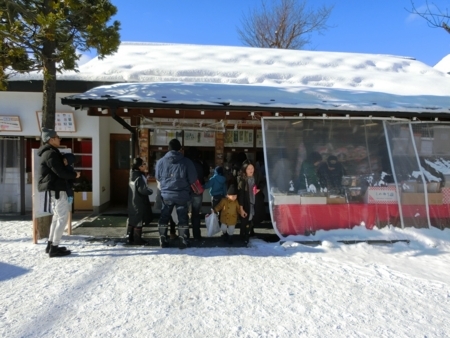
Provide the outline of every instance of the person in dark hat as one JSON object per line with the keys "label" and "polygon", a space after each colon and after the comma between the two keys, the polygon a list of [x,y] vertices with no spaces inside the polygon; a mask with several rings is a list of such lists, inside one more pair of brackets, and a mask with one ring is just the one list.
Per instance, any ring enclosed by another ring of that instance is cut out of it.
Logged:
{"label": "person in dark hat", "polygon": [[235,185],[231,185],[227,191],[227,196],[220,201],[218,205],[213,208],[215,213],[220,213],[221,228],[223,235],[224,239],[228,241],[228,243],[232,244],[232,237],[234,233],[235,227],[238,220],[238,216],[240,213],[240,208],[239,204],[237,200],[238,191]]}
{"label": "person in dark hat", "polygon": [[321,187],[325,188],[329,191],[341,192],[342,188],[341,182],[343,177],[346,173],[345,169],[341,162],[339,162],[337,157],[331,154],[327,159],[327,161],[321,163],[318,168],[318,175]]}
{"label": "person in dark hat", "polygon": [[58,135],[55,130],[43,127],[41,136],[43,144],[38,151],[40,158],[40,172],[38,182],[38,192],[46,192],[46,198],[51,208],[45,210],[53,213],[49,236],[47,245],[45,252],[49,254],[49,257],[56,257],[70,255],[72,252],[64,247],[59,247],[60,241],[67,223],[71,206],[68,201],[67,188],[67,180],[73,180],[80,177],[80,172],[71,171],[66,168],[64,164],[64,157],[58,149],[61,139]]}
{"label": "person in dark hat", "polygon": [[149,224],[153,217],[149,196],[154,192],[147,185],[147,179],[145,175],[147,168],[147,164],[139,157],[134,158],[130,174],[128,194],[128,215],[127,228],[128,244],[143,245],[148,243],[142,239],[142,228],[144,224]]}
{"label": "person in dark hat", "polygon": [[160,236],[160,244],[162,248],[169,246],[167,238],[168,225],[173,208],[176,208],[178,218],[179,248],[183,249],[189,246],[188,238],[189,232],[188,203],[191,199],[192,190],[191,185],[197,181],[197,173],[193,162],[181,154],[181,143],[176,139],[172,139],[169,143],[169,150],[157,163],[155,169],[155,178],[160,183],[162,206],[158,227]]}

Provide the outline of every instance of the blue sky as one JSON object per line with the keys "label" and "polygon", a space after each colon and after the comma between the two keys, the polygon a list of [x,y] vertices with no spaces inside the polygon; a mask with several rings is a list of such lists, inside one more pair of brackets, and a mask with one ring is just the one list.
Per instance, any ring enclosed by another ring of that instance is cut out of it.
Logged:
{"label": "blue sky", "polygon": [[[411,9],[411,0],[310,0],[307,2],[313,6],[334,4],[334,9],[328,24],[334,26],[323,35],[314,36],[311,44],[306,49],[322,51],[334,51],[400,55],[413,57],[427,64],[433,66],[450,52],[450,35],[442,29],[430,28],[422,18],[409,14],[406,9]],[[114,18],[122,24],[121,41],[163,42],[243,46],[236,32],[244,13],[248,13],[249,9],[260,4],[259,0],[111,0],[118,9],[118,13]],[[450,8],[450,2],[446,0],[428,0],[443,9]],[[425,1],[415,0],[416,7],[423,5]]]}

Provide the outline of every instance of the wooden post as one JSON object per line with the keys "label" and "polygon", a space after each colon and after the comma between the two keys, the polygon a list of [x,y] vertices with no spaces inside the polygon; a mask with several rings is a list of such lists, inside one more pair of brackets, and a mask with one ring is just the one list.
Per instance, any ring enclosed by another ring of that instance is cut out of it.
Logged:
{"label": "wooden post", "polygon": [[51,222],[52,220],[52,215],[48,213],[41,213],[41,203],[40,194],[37,188],[37,180],[39,164],[39,156],[37,155],[38,149],[32,149],[32,196],[33,224],[33,243],[37,245],[37,240],[40,239],[45,238],[49,236]]}
{"label": "wooden post", "polygon": [[53,215],[47,215],[49,216],[45,216],[37,218],[36,217],[37,225],[37,231],[38,239],[48,238],[49,237],[50,229],[51,224]]}
{"label": "wooden post", "polygon": [[33,228],[32,232],[33,238],[33,244],[37,244],[37,239],[38,235],[37,232],[37,219],[33,217]]}

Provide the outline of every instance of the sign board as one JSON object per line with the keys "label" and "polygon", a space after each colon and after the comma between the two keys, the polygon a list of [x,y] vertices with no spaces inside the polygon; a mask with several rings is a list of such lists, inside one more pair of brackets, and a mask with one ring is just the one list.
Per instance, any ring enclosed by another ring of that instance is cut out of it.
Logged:
{"label": "sign board", "polygon": [[398,198],[396,188],[395,186],[389,186],[387,187],[368,187],[365,196],[365,202],[369,204],[398,204]]}
{"label": "sign board", "polygon": [[263,147],[263,139],[262,130],[258,129],[257,131],[256,129],[256,147],[261,148]]}
{"label": "sign board", "polygon": [[[75,122],[73,112],[56,112],[55,115],[55,131],[60,132],[76,132]],[[41,130],[42,122],[42,112],[38,111],[37,113],[36,111],[38,122],[39,127]]]}
{"label": "sign board", "polygon": [[176,138],[177,139],[182,143],[182,131],[170,130],[165,131],[163,130],[156,130],[150,132],[150,145],[155,145],[168,146],[168,144],[171,140]]}
{"label": "sign board", "polygon": [[215,145],[215,135],[216,133],[212,131],[191,131],[185,130],[184,133],[184,145],[187,146],[191,146],[214,147]]}
{"label": "sign board", "polygon": [[253,147],[254,139],[254,130],[252,129],[245,129],[243,130],[226,130],[225,135],[224,146],[227,147]]}
{"label": "sign board", "polygon": [[0,131],[22,131],[20,120],[19,116],[0,116]]}

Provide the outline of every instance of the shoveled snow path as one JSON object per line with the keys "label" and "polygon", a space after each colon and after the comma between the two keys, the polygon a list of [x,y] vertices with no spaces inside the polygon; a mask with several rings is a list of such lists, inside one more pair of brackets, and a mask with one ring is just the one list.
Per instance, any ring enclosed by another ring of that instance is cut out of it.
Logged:
{"label": "shoveled snow path", "polygon": [[0,337],[106,337],[290,337],[297,336],[320,337],[373,337],[390,336],[409,337],[418,336],[441,337],[450,335],[450,281],[448,269],[450,261],[448,250],[401,243],[390,246],[373,246],[362,244],[348,246],[329,242],[315,248],[287,243],[283,246],[278,243],[266,243],[253,239],[251,248],[166,249],[110,247],[97,243],[88,243],[81,237],[64,236],[64,243],[76,252],[70,257],[51,259],[43,253],[44,243],[37,245],[31,243],[30,221],[0,222]]}

